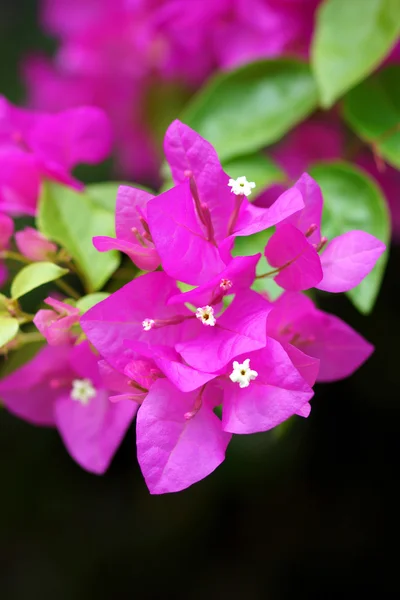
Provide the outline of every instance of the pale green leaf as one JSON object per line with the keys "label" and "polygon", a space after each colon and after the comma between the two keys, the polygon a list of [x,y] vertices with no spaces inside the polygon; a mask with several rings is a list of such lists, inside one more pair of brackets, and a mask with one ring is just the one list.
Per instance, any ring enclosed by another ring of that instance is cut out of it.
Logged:
{"label": "pale green leaf", "polygon": [[9,342],[18,334],[19,328],[18,320],[9,316],[0,315],[0,348]]}
{"label": "pale green leaf", "polygon": [[11,284],[11,296],[13,299],[17,299],[44,284],[56,280],[69,272],[68,269],[64,269],[50,262],[37,262],[26,266],[20,271],[18,273]]}

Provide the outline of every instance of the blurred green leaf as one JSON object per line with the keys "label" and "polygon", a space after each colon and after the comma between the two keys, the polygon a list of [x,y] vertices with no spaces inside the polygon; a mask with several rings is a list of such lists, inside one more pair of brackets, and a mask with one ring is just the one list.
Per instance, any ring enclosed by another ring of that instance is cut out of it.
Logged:
{"label": "blurred green leaf", "polygon": [[152,191],[148,188],[139,184],[121,181],[117,182],[111,181],[109,182],[98,183],[87,185],[85,188],[85,192],[97,206],[113,213],[115,213],[116,200],[118,189],[121,185],[124,185],[144,190],[152,194]]}
{"label": "blurred green leaf", "polygon": [[212,78],[194,98],[181,116],[181,120],[190,126],[215,146],[221,161],[234,157],[254,152],[269,144],[277,141],[288,131],[312,112],[317,104],[317,92],[315,83],[309,69],[308,65],[294,60],[283,59],[279,60],[264,60],[249,64],[229,73],[221,73]]}
{"label": "blurred green leaf", "polygon": [[11,296],[13,299],[17,299],[44,284],[55,280],[67,274],[69,271],[49,262],[37,262],[26,266],[21,270],[18,273],[11,284]]}
{"label": "blurred green leaf", "polygon": [[251,199],[264,189],[275,183],[283,182],[285,179],[285,174],[272,159],[261,153],[257,153],[251,155],[241,156],[226,162],[223,165],[224,170],[229,174],[229,176],[235,179],[245,174],[248,181],[252,181],[256,183],[256,188],[253,193]]}
{"label": "blurred green leaf", "polygon": [[317,14],[315,30],[311,54],[311,62],[320,93],[322,107],[329,107],[345,92],[372,72],[381,62],[394,44],[400,32],[400,0],[326,0],[321,6]]}
{"label": "blurred green leaf", "polygon": [[39,230],[50,239],[57,242],[66,249],[76,263],[84,279],[85,286],[88,292],[94,292],[102,287],[118,266],[120,260],[117,252],[99,253],[92,244],[92,237],[99,235],[114,236],[114,212],[98,205],[100,201],[92,199],[88,193],[81,193],[58,184],[48,182],[44,185],[39,204],[39,212],[37,222]]}
{"label": "blurred green leaf", "polygon": [[41,342],[35,342],[24,345],[14,351],[10,352],[2,363],[0,367],[0,379],[1,379],[8,375],[32,359],[36,354],[44,345],[45,341]]}
{"label": "blurred green leaf", "polygon": [[[373,179],[360,169],[346,163],[338,162],[329,164],[319,164],[312,167],[309,172],[321,186],[324,197],[324,206],[322,230],[324,235],[330,239],[351,230],[363,230],[375,236],[386,244],[390,242],[390,218],[387,205],[383,195]],[[360,312],[367,314],[372,310],[381,285],[389,252],[385,252],[380,258],[372,272],[355,288],[346,293]]]}
{"label": "blurred green leaf", "polygon": [[400,170],[400,65],[393,65],[375,74],[352,90],[344,97],[344,116],[347,122],[362,139],[374,145],[380,155]]}
{"label": "blurred green leaf", "polygon": [[10,341],[15,337],[19,330],[19,325],[18,320],[9,316],[0,315],[0,348],[6,344]]}
{"label": "blurred green leaf", "polygon": [[105,292],[98,292],[96,293],[90,294],[83,297],[76,301],[75,306],[80,309],[81,312],[84,313],[97,304],[111,295]]}

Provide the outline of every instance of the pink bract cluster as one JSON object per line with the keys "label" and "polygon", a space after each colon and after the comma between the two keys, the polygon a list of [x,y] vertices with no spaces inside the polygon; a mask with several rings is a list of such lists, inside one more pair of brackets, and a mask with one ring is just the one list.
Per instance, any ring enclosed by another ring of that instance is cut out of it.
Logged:
{"label": "pink bract cluster", "polygon": [[149,94],[156,89],[157,97],[163,97],[163,90],[168,90],[171,83],[179,85],[188,92],[195,90],[209,75],[219,69],[230,69],[257,59],[286,55],[307,56],[313,25],[313,16],[319,0],[175,0],[42,0],[42,24],[47,32],[58,37],[60,45],[53,61],[41,56],[32,56],[25,63],[24,70],[32,105],[45,110],[59,110],[82,104],[93,104],[104,109],[112,121],[116,140],[119,172],[139,180],[153,181],[157,174],[160,160],[158,144],[147,111]]}
{"label": "pink bract cluster", "polygon": [[82,184],[72,176],[71,171],[80,163],[94,164],[104,160],[111,150],[111,128],[107,117],[100,108],[85,106],[66,110],[53,114],[32,111],[15,107],[0,95],[0,210],[12,215],[35,215],[41,182],[44,178],[57,181],[69,186],[80,188]]}
{"label": "pink bract cluster", "polygon": [[[247,198],[253,187],[244,176],[232,181],[223,170],[213,147],[188,127],[176,120],[167,131],[164,150],[176,185],[157,197],[122,185],[117,196],[116,239],[100,237],[93,239],[98,250],[122,249],[140,269],[147,271],[90,309],[79,320],[88,341],[75,345],[79,316],[76,309],[50,298],[46,300],[53,310],[40,310],[34,322],[52,346],[41,350],[33,361],[1,382],[0,393],[10,411],[32,422],[57,426],[71,455],[86,469],[103,473],[137,411],[137,458],[150,491],[156,494],[182,490],[211,473],[223,460],[232,434],[247,434],[269,430],[294,415],[308,416],[315,381],[334,381],[351,375],[371,354],[373,347],[339,318],[321,311],[300,291],[314,287],[333,292],[345,291],[357,285],[373,267],[385,247],[380,241],[361,231],[348,232],[328,242],[321,234],[322,195],[317,183],[305,173],[268,208],[254,206]],[[273,270],[268,274],[286,291],[274,302],[251,289],[261,254],[231,257],[235,237],[256,233],[272,226],[277,226],[264,252]],[[178,281],[195,287],[181,292]]]}

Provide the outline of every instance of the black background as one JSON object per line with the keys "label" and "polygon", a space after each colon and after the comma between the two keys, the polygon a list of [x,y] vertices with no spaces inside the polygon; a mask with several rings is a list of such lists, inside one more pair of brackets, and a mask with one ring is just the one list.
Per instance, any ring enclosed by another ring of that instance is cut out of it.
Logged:
{"label": "black background", "polygon": [[[354,598],[354,594],[393,599],[398,589],[399,477],[400,440],[399,429],[399,302],[400,248],[393,248],[379,301],[370,317],[361,317],[344,297],[322,298],[322,306],[346,320],[377,346],[374,356],[351,379],[335,384],[317,386],[311,416],[306,420],[296,418],[286,434],[277,439],[274,434],[236,437],[229,448],[226,462],[210,477],[178,495],[149,496],[136,461],[134,431],[130,431],[105,477],[96,477],[81,470],[69,457],[55,431],[35,428],[0,410],[0,596],[2,600],[81,600],[119,598],[264,598],[275,600],[294,598],[321,599]],[[18,62],[28,49],[51,49],[52,43],[41,37],[35,22],[34,0],[0,2],[0,92],[15,102],[24,96],[18,73]]]}

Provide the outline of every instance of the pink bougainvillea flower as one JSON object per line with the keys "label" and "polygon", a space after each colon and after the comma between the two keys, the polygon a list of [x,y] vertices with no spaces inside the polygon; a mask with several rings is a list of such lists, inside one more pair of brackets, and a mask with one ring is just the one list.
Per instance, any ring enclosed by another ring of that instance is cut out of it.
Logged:
{"label": "pink bougainvillea flower", "polygon": [[116,239],[104,236],[97,236],[93,238],[94,246],[100,251],[107,251],[112,249],[116,249],[126,253],[139,268],[146,271],[151,271],[156,269],[160,265],[160,260],[151,237],[147,221],[147,204],[154,196],[143,190],[133,188],[126,186],[120,186],[117,194],[115,224],[116,232]]}
{"label": "pink bougainvillea flower", "polygon": [[[156,382],[139,409],[137,421],[137,439],[138,459],[150,492],[156,494],[179,491],[191,485],[211,473],[224,460],[226,448],[232,433],[249,433],[269,430],[295,414],[309,415],[309,401],[314,393],[293,365],[287,354],[276,340],[269,339],[265,347],[247,355],[239,356],[222,370],[216,379],[189,393],[180,391],[165,379]],[[222,404],[222,422],[213,412],[213,408]]]}
{"label": "pink bougainvillea flower", "polygon": [[214,148],[194,131],[179,121],[174,121],[167,131],[165,138],[165,150],[176,186],[170,190],[151,200],[148,205],[148,218],[151,235],[161,259],[162,266],[169,275],[192,285],[203,285],[223,271],[230,260],[230,253],[235,237],[259,232],[283,220],[304,206],[301,194],[296,188],[287,191],[268,209],[253,206],[247,199],[251,185],[245,178],[240,182],[230,179],[223,171]]}
{"label": "pink bougainvillea flower", "polygon": [[94,473],[101,474],[107,469],[113,457],[137,411],[138,404],[131,401],[113,403],[109,401],[110,391],[105,388],[99,373],[97,358],[90,349],[89,344],[85,342],[77,346],[62,345],[54,348],[46,346],[29,362],[2,380],[0,384],[0,393],[6,407],[11,412],[21,418],[38,425],[56,426],[68,451],[77,463],[85,469]]}
{"label": "pink bougainvillea flower", "polygon": [[[273,303],[274,308],[269,314],[267,322],[267,330],[268,334],[280,341],[284,348],[292,358],[293,347],[305,354],[315,358],[319,360],[319,365],[309,366],[311,378],[318,371],[317,381],[334,381],[347,377],[356,371],[369,357],[373,351],[373,346],[339,318],[317,309],[311,300],[304,295],[299,293],[286,292]],[[303,371],[303,377],[307,378],[307,372]]]}
{"label": "pink bougainvillea flower", "polygon": [[184,393],[179,391],[167,379],[156,382],[139,411],[137,419],[137,446],[138,460],[150,492],[156,494],[179,491],[186,488],[210,474],[223,462],[227,446],[232,435],[222,430],[221,420],[213,413],[213,406],[207,386],[202,394],[201,405],[193,418],[186,418],[198,400],[199,392]]}
{"label": "pink bougainvillea flower", "polygon": [[284,222],[277,225],[276,231],[271,237],[265,249],[265,254],[268,261],[277,271],[275,281],[282,287],[290,291],[300,291],[312,287],[331,292],[345,292],[358,285],[373,268],[386,247],[382,242],[370,234],[356,230],[345,233],[333,239],[327,244],[328,240],[320,235],[322,208],[322,195],[318,184],[305,172],[295,185],[301,193],[304,201],[305,208],[287,218]]}
{"label": "pink bougainvillea flower", "polygon": [[53,309],[40,309],[35,316],[33,321],[37,328],[46,339],[50,346],[62,345],[72,340],[75,337],[71,331],[71,329],[79,320],[80,313],[79,309],[53,298],[49,297],[43,301]]}
{"label": "pink bougainvillea flower", "polygon": [[31,227],[26,227],[22,230],[15,233],[15,242],[20,253],[32,261],[44,261],[54,256],[57,250],[57,246],[52,242],[49,241],[42,233]]}
{"label": "pink bougainvillea flower", "polygon": [[111,149],[111,131],[107,117],[100,109],[92,107],[82,107],[66,110],[54,115],[17,108],[8,102],[4,97],[0,97],[0,208],[11,214],[35,214],[41,179],[48,178],[76,187],[81,185],[70,173],[75,166],[82,162],[92,164],[102,161]]}
{"label": "pink bougainvillea flower", "polygon": [[11,238],[13,234],[14,230],[14,224],[12,219],[6,215],[0,213],[0,288],[6,280],[8,275],[7,269],[4,263],[1,258],[2,251],[7,249]]}

